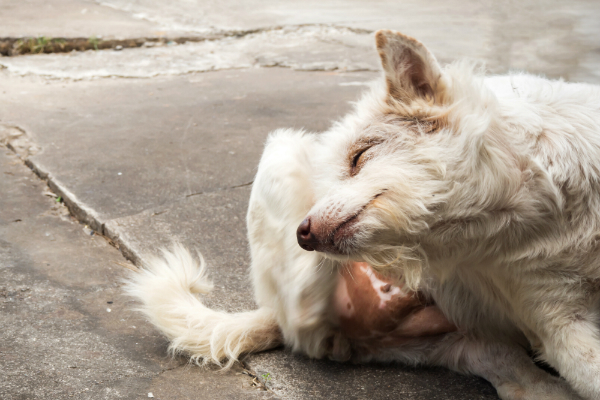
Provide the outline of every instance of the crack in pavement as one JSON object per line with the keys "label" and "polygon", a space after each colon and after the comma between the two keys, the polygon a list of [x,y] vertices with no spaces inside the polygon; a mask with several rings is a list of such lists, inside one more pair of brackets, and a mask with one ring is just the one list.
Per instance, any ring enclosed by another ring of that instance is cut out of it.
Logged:
{"label": "crack in pavement", "polygon": [[258,33],[279,31],[294,32],[307,27],[329,27],[341,30],[345,30],[357,34],[370,34],[375,31],[360,28],[348,27],[338,24],[300,24],[296,25],[282,25],[244,30],[211,30],[200,35],[141,37],[122,39],[104,39],[95,36],[87,37],[51,37],[43,36],[33,37],[29,36],[19,37],[0,37],[0,55],[11,57],[29,54],[41,54],[64,53],[75,51],[98,50],[105,50],[109,49],[118,50],[129,48],[164,46],[171,44],[180,44],[213,41],[228,38],[239,38]]}
{"label": "crack in pavement", "polygon": [[[47,54],[27,54],[20,56],[0,58],[0,69],[5,69],[10,74],[21,76],[31,75],[49,79],[78,80],[112,78],[151,78],[159,76],[173,76],[221,70],[248,68],[275,67],[306,71],[379,71],[379,62],[373,47],[370,31],[320,24],[305,24],[238,31],[228,31],[208,37],[156,38],[147,41],[143,38],[126,41],[107,41],[106,46],[120,51],[77,51],[66,54],[51,53]],[[92,45],[89,39],[73,39],[73,47],[80,43],[84,48]],[[63,46],[69,45],[68,40]]]}
{"label": "crack in pavement", "polygon": [[[245,187],[252,185],[253,181],[189,194],[162,205],[149,208],[136,213],[117,218],[107,219],[102,218],[97,211],[83,202],[61,182],[49,172],[28,157],[36,153],[22,150],[22,143],[26,143],[39,151],[40,149],[31,139],[23,128],[13,125],[6,125],[0,124],[0,146],[4,146],[16,154],[21,161],[40,179],[45,181],[50,191],[56,198],[60,198],[71,214],[78,222],[86,225],[97,234],[105,238],[109,244],[119,250],[124,257],[138,267],[143,264],[142,257],[120,234],[120,232],[109,229],[107,225],[123,218],[130,218],[150,213],[151,218],[168,212],[168,207],[183,201],[190,197],[203,195]],[[18,139],[19,145],[14,145]]]}
{"label": "crack in pavement", "polygon": [[17,126],[0,124],[0,144],[5,146],[23,159],[35,154],[39,152],[40,148],[32,141],[23,129]]}
{"label": "crack in pavement", "polygon": [[160,46],[165,46],[171,44],[181,44],[217,40],[230,37],[240,38],[252,34],[267,31],[280,30],[284,27],[277,27],[270,29],[255,29],[244,31],[230,31],[216,32],[202,36],[181,36],[171,37],[167,36],[153,37],[142,37],[123,39],[105,39],[93,37],[87,38],[46,37],[42,36],[36,37],[8,37],[0,38],[0,54],[4,56],[18,56],[28,54],[41,54],[64,53],[75,51],[98,50],[105,50],[109,49],[120,50],[127,48],[132,48]]}
{"label": "crack in pavement", "polygon": [[125,39],[103,39],[94,37],[86,38],[81,37],[77,38],[53,37],[20,37],[19,38],[9,37],[0,38],[0,55],[12,57],[28,54],[39,54],[66,53],[74,51],[99,50],[113,49],[118,50],[126,48],[136,48],[144,46],[157,45],[166,45],[170,42],[180,44],[188,42],[197,42],[212,39],[207,37],[144,37]]}
{"label": "crack in pavement", "polygon": [[237,185],[230,186],[219,188],[217,188],[210,190],[196,192],[185,195],[185,199],[193,196],[201,195],[218,192],[220,191],[224,191],[237,188],[244,187],[252,185],[254,181],[253,180],[248,182]]}

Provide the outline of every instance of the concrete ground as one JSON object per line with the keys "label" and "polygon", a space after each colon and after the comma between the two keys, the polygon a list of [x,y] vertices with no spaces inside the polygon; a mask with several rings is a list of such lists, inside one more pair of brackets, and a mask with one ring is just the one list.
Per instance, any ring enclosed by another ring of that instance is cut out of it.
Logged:
{"label": "concrete ground", "polygon": [[[188,366],[185,359],[167,358],[166,341],[131,308],[135,305],[119,293],[120,280],[132,263],[138,264],[174,239],[204,252],[217,288],[206,300],[210,305],[230,311],[254,308],[248,277],[248,255],[244,221],[251,184],[267,133],[283,126],[322,131],[351,108],[350,104],[380,72],[372,32],[380,27],[399,30],[423,40],[443,63],[466,57],[484,62],[492,74],[518,69],[571,81],[600,82],[600,3],[591,1],[510,2],[458,1],[260,1],[179,1],[4,0],[0,10],[0,79],[0,294],[0,399],[129,399],[154,397],[161,399],[314,399],[496,399],[495,390],[485,381],[439,369],[373,365],[352,365],[310,360],[281,349],[249,357],[228,373]],[[78,46],[92,50],[62,52]]]}

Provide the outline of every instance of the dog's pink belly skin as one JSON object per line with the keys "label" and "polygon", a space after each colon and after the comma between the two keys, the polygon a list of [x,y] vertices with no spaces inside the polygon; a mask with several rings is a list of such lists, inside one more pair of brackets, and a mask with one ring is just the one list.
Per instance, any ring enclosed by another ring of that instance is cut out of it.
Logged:
{"label": "dog's pink belly skin", "polygon": [[392,347],[401,345],[418,337],[433,336],[455,331],[456,327],[448,321],[438,308],[419,293],[404,291],[401,287],[394,285],[379,274],[372,270],[368,264],[355,262],[349,265],[341,271],[334,299],[334,310],[339,321],[339,327],[342,335],[354,342],[367,342],[370,347]]}

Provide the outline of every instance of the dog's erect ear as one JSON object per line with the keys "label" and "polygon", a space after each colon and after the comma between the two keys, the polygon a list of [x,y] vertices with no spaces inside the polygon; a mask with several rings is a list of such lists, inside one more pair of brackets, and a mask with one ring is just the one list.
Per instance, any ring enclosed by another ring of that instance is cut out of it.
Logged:
{"label": "dog's erect ear", "polygon": [[418,98],[430,101],[440,100],[442,88],[440,83],[441,73],[440,67],[435,58],[419,41],[395,31],[381,30],[375,34],[377,47],[385,73],[389,95],[398,101],[408,103]]}

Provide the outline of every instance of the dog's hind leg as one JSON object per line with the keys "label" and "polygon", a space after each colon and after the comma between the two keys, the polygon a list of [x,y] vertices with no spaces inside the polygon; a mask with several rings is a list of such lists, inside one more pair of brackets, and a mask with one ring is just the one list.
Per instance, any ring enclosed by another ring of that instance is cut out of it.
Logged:
{"label": "dog's hind leg", "polygon": [[483,342],[461,337],[461,333],[449,334],[440,342],[429,356],[429,362],[436,365],[444,366],[462,373],[478,375],[489,381],[496,389],[500,398],[506,400],[580,400],[581,398],[569,385],[565,380],[551,375],[536,366],[522,347],[500,343]]}
{"label": "dog's hind leg", "polygon": [[595,323],[585,320],[576,313],[572,319],[552,332],[541,338],[543,343],[542,358],[557,369],[562,376],[586,399],[600,399],[600,341],[598,329]]}
{"label": "dog's hind leg", "polygon": [[375,353],[367,353],[358,357],[357,361],[364,361],[401,362],[411,365],[431,365],[444,367],[463,374],[480,376],[490,382],[495,388],[501,400],[578,400],[582,399],[570,386],[565,380],[554,376],[537,367],[524,349],[517,345],[483,341],[472,339],[459,332],[454,332],[442,335],[418,338],[408,341],[404,345],[393,348],[378,349]]}

